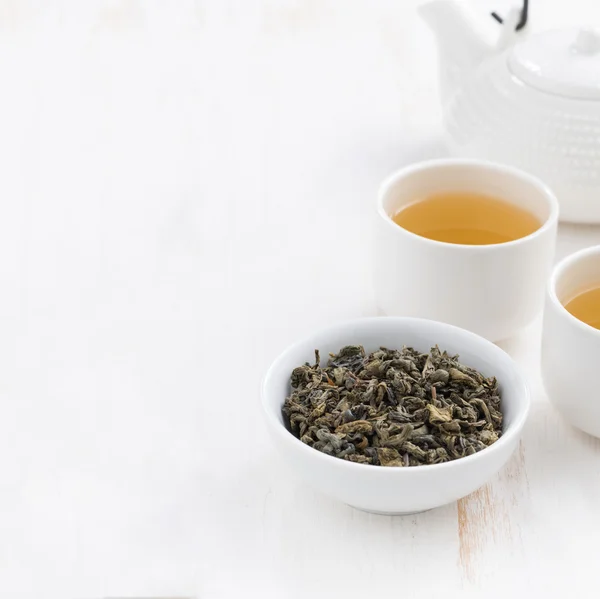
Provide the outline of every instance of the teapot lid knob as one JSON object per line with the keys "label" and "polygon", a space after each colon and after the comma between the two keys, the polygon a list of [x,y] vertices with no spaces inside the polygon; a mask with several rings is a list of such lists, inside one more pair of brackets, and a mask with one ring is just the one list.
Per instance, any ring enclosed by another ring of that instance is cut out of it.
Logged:
{"label": "teapot lid knob", "polygon": [[581,29],[578,34],[575,42],[573,46],[574,51],[581,54],[588,55],[594,54],[600,52],[600,35],[592,29]]}

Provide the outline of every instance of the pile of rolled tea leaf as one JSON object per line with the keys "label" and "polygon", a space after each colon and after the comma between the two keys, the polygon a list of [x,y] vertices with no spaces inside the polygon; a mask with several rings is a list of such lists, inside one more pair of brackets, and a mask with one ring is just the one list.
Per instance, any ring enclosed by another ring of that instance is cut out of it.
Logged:
{"label": "pile of rolled tea leaf", "polygon": [[435,347],[428,353],[421,353],[411,348],[393,350],[382,348],[366,356],[363,346],[345,346],[336,355],[331,354],[327,367],[321,368],[318,350],[315,365],[305,364],[294,369],[291,375],[292,394],[285,400],[283,412],[291,432],[303,442],[324,453],[358,463],[386,466],[414,466],[446,462],[475,453],[494,443],[502,435],[501,399],[496,379],[485,377],[475,370],[460,363],[457,356],[451,356]]}

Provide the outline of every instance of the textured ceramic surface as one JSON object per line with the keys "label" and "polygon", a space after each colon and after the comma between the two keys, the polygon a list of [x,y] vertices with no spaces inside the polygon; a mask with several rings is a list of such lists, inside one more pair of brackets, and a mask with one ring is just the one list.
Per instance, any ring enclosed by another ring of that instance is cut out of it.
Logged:
{"label": "textured ceramic surface", "polygon": [[598,399],[598,376],[600,349],[600,331],[578,320],[564,308],[562,304],[587,289],[600,285],[600,245],[576,253],[566,258],[556,267],[548,287],[543,329],[542,352],[542,371],[545,388],[549,398],[568,422],[589,434],[600,437],[600,403]]}
{"label": "textured ceramic surface", "polygon": [[[446,159],[429,161],[409,166],[393,175],[382,185],[378,200],[378,214],[373,263],[374,284],[378,306],[387,316],[411,316],[442,321],[467,329],[494,341],[509,338],[530,323],[541,311],[546,280],[550,273],[554,250],[558,212],[557,202],[550,190],[534,177],[512,167],[466,159]],[[529,236],[507,243],[480,246],[442,243],[413,234],[394,223],[391,218],[404,206],[419,199],[442,191],[465,191],[477,193],[490,193],[522,206],[538,217],[543,226]]]}
{"label": "textured ceramic surface", "polygon": [[561,220],[576,222],[600,222],[600,196],[598,192],[600,181],[600,102],[565,98],[540,91],[524,84],[511,74],[506,65],[507,53],[486,64],[471,78],[466,79],[463,86],[450,97],[444,108],[444,117],[448,147],[454,155],[477,157],[511,164],[536,175],[548,184],[556,194],[560,204]]}
{"label": "textured ceramic surface", "polygon": [[[263,384],[262,401],[267,423],[278,454],[292,470],[323,493],[362,510],[380,514],[407,514],[426,510],[449,503],[467,495],[481,486],[505,464],[517,445],[529,408],[529,393],[525,380],[510,357],[501,349],[475,334],[443,323],[409,318],[390,318],[381,317],[355,320],[317,332],[284,351],[270,367]],[[501,386],[504,418],[504,433],[498,441],[481,452],[448,463],[406,468],[388,468],[353,463],[321,453],[298,440],[284,426],[281,409],[289,389],[289,376],[295,366],[314,359],[314,349],[319,347],[322,356],[349,344],[362,344],[368,352],[381,346],[400,347],[405,344],[426,352],[436,344],[453,354],[459,354],[462,362],[480,370],[483,374],[497,376]]]}
{"label": "textured ceramic surface", "polygon": [[515,34],[511,23],[505,23],[499,38],[493,44],[453,0],[434,0],[422,7],[421,14],[434,31],[439,49],[440,88],[448,148],[453,155],[486,159],[513,165],[536,175],[552,187],[560,202],[562,221],[600,223],[600,198],[597,191],[600,178],[600,33],[585,28],[550,31],[528,37],[522,32]]}

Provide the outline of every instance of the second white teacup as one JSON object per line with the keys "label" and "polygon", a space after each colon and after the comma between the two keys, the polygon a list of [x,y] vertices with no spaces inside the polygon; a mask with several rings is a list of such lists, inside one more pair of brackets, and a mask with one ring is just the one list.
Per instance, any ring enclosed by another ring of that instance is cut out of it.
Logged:
{"label": "second white teacup", "polygon": [[[443,159],[414,164],[395,173],[381,185],[378,200],[378,224],[375,238],[374,283],[378,306],[385,315],[420,317],[449,323],[472,331],[492,341],[498,341],[512,336],[532,321],[542,308],[545,283],[550,273],[554,253],[558,215],[558,203],[553,193],[539,179],[515,168],[488,162],[468,159]],[[416,234],[396,224],[392,219],[401,210],[410,204],[437,194],[453,192],[473,193],[496,197],[528,211],[540,221],[541,227],[531,234],[513,241],[489,245],[466,245],[435,241]]]}
{"label": "second white teacup", "polygon": [[600,286],[600,246],[594,246],[577,252],[562,260],[556,267],[548,285],[542,337],[542,378],[549,398],[566,420],[576,427],[593,436],[600,437],[600,402],[598,398],[598,384],[596,378],[600,365],[600,330],[576,318],[564,306],[583,292]]}

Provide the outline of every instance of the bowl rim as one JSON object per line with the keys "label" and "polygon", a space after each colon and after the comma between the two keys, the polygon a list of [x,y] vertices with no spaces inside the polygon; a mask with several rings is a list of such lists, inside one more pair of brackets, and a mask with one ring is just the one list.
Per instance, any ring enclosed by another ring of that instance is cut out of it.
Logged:
{"label": "bowl rim", "polygon": [[[494,453],[498,453],[518,437],[527,419],[531,403],[531,394],[527,380],[521,368],[508,353],[498,346],[473,332],[443,322],[419,318],[407,317],[377,316],[347,320],[319,329],[288,346],[274,359],[263,378],[261,385],[261,402],[264,415],[271,429],[287,443],[291,443],[300,451],[306,452],[308,459],[325,460],[324,464],[342,468],[348,468],[357,472],[372,472],[372,476],[405,476],[409,473],[435,472],[468,465],[485,456],[491,457]],[[276,417],[274,411],[267,403],[267,387],[270,380],[278,370],[280,363],[288,356],[317,335],[325,335],[354,326],[360,323],[368,324],[383,321],[397,324],[410,323],[433,325],[448,329],[453,334],[487,347],[491,352],[504,356],[517,378],[523,392],[522,397],[517,406],[517,413],[513,422],[496,442],[482,450],[468,456],[442,463],[398,468],[375,466],[371,464],[360,464],[328,455],[309,446],[293,435]]]}
{"label": "bowl rim", "polygon": [[600,330],[580,320],[570,313],[559,299],[555,289],[559,278],[568,270],[582,259],[587,257],[597,255],[600,259],[600,245],[593,245],[574,252],[566,256],[556,264],[548,281],[547,286],[547,293],[551,303],[561,317],[566,318],[571,325],[576,326],[583,332],[589,335],[600,337]]}
{"label": "bowl rim", "polygon": [[[425,160],[410,164],[398,169],[387,176],[379,186],[376,205],[378,215],[391,227],[396,235],[407,235],[410,239],[415,239],[428,245],[441,247],[445,249],[453,248],[457,251],[484,252],[500,251],[530,242],[544,234],[549,230],[557,226],[559,215],[559,205],[557,197],[553,191],[544,181],[532,174],[513,166],[490,160],[470,158],[451,158],[446,157]],[[451,243],[430,239],[417,234],[397,224],[383,206],[384,199],[392,188],[400,181],[410,175],[429,170],[434,171],[441,167],[467,167],[482,171],[494,171],[522,181],[530,185],[544,196],[549,207],[549,214],[538,229],[527,235],[511,241],[506,242],[482,245]]]}

